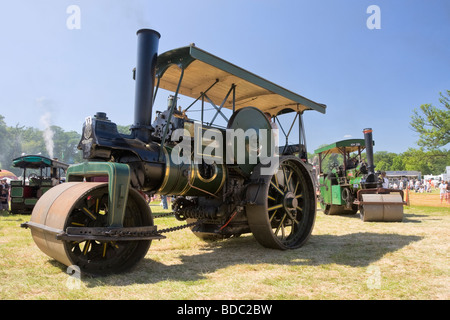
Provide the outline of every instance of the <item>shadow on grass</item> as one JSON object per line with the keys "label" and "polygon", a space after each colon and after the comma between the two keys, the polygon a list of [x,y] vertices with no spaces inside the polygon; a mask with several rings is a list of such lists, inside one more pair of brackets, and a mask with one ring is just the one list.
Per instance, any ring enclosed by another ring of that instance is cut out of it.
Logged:
{"label": "shadow on grass", "polygon": [[152,254],[150,249],[149,254],[132,270],[123,274],[98,278],[84,278],[85,286],[94,287],[100,285],[129,285],[137,283],[144,284],[150,284],[165,281],[197,281],[206,279],[205,275],[230,266],[268,264],[274,267],[279,266],[318,266],[332,264],[354,267],[366,267],[382,258],[386,254],[400,249],[415,241],[419,241],[423,237],[392,234],[366,233],[355,233],[341,236],[331,235],[313,235],[301,249],[282,251],[264,248],[256,242],[252,236],[248,236],[211,243],[201,250],[200,254],[179,256],[181,263],[168,265],[151,259],[149,255],[157,257],[157,253]]}
{"label": "shadow on grass", "polygon": [[[403,219],[400,223],[420,223],[423,221],[420,219],[413,219],[415,218],[419,218],[428,217],[428,215],[424,214],[403,213]],[[337,217],[342,217],[352,219],[356,219],[361,220],[361,217],[359,212],[355,214],[340,214],[330,215],[330,217],[336,216]],[[325,214],[322,211],[321,214]],[[389,222],[385,222],[386,223],[391,223]],[[381,223],[385,223],[383,222],[381,222]]]}

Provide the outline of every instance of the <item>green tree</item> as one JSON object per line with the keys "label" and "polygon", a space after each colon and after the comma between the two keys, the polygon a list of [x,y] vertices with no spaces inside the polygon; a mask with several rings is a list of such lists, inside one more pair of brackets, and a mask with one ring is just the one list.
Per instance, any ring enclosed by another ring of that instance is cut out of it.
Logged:
{"label": "green tree", "polygon": [[447,90],[446,97],[444,94],[440,93],[441,98],[439,100],[442,105],[441,108],[428,104],[424,104],[420,106],[421,113],[416,109],[414,109],[410,124],[413,130],[419,133],[420,137],[418,141],[418,145],[429,150],[437,149],[445,146],[450,143],[450,90]]}
{"label": "green tree", "polygon": [[17,123],[15,127],[8,127],[8,131],[10,146],[11,146],[10,151],[8,154],[10,160],[8,163],[12,161],[12,159],[18,156],[22,153],[22,133],[25,127],[24,126],[20,126]]}
{"label": "green tree", "polygon": [[127,126],[121,125],[117,125],[117,129],[119,133],[128,135],[132,132],[130,131],[131,125],[125,125]]}
{"label": "green tree", "polygon": [[10,151],[11,147],[11,143],[8,128],[5,123],[4,118],[1,114],[0,116],[0,151],[1,149],[0,156],[0,169],[7,169],[6,165],[8,162],[7,156]]}
{"label": "green tree", "polygon": [[405,169],[405,165],[403,159],[403,155],[401,154],[397,155],[392,159],[392,164],[390,170],[395,171],[404,171]]}
{"label": "green tree", "polygon": [[54,148],[54,157],[58,158],[61,161],[70,164],[80,162],[82,162],[82,152],[76,148],[81,140],[81,135],[74,131],[66,132],[61,128],[57,126],[50,126],[54,134],[53,136]]}
{"label": "green tree", "polygon": [[405,170],[418,171],[422,172],[422,174],[432,174],[437,175],[443,173],[447,164],[450,163],[450,151],[435,150],[429,151],[425,151],[421,149],[416,149],[410,148],[402,154],[402,160],[405,166]]}
{"label": "green tree", "polygon": [[385,151],[378,151],[374,153],[374,162],[376,171],[390,171],[393,164],[393,160],[396,156],[396,154]]}
{"label": "green tree", "polygon": [[[22,148],[22,153],[29,154],[39,154],[46,155],[46,149],[42,131],[38,129],[30,127],[26,127],[28,128],[23,129],[20,135],[20,141]],[[20,156],[20,154],[15,154],[14,157]]]}
{"label": "green tree", "polygon": [[[48,157],[48,152],[45,144],[43,131],[35,128],[21,126],[17,123],[15,127],[8,127],[4,121],[4,117],[0,115],[0,168],[10,170],[16,174],[20,174],[20,169],[12,168],[12,160],[24,154],[41,154]],[[64,162],[69,164],[83,162],[82,153],[77,147],[81,137],[78,133],[74,131],[66,132],[61,128],[57,126],[52,126],[53,135],[52,139],[53,143],[53,156]]]}

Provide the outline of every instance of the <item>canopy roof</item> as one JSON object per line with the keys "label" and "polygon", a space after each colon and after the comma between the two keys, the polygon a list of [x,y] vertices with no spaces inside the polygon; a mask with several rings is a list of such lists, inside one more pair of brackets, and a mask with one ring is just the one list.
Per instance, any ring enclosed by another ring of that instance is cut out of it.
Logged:
{"label": "canopy roof", "polygon": [[13,165],[14,167],[25,168],[30,168],[35,169],[49,167],[53,167],[66,169],[69,165],[59,161],[42,156],[38,155],[25,155],[27,156],[23,156],[13,159]]}
{"label": "canopy roof", "polygon": [[[192,98],[197,99],[209,88],[207,95],[215,105],[221,105],[231,88],[235,85],[234,99],[235,110],[248,106],[253,106],[264,112],[269,112],[272,116],[292,111],[315,110],[325,114],[326,105],[317,103],[302,96],[290,91],[230,63],[194,46],[190,45],[163,53],[158,56],[156,72],[160,88],[175,92],[177,88],[182,68],[184,71],[183,78],[180,86],[179,93]],[[233,94],[230,94],[223,104],[225,108],[233,109]]]}
{"label": "canopy roof", "polygon": [[358,148],[361,148],[361,150],[365,149],[365,140],[363,139],[348,139],[346,140],[342,140],[323,147],[315,150],[315,154],[324,153],[322,152],[333,153],[342,153],[344,147],[346,152],[353,152],[358,150]]}

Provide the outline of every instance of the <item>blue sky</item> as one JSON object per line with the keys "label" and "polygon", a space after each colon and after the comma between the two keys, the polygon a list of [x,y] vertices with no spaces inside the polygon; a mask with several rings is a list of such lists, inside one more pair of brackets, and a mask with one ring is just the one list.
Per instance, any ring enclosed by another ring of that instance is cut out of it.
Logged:
{"label": "blue sky", "polygon": [[[141,28],[153,28],[161,33],[159,53],[193,43],[209,52],[288,89],[327,106],[326,114],[311,111],[304,114],[308,151],[312,152],[320,145],[351,137],[362,138],[363,128],[372,127],[376,151],[403,152],[416,145],[418,137],[409,127],[412,110],[425,103],[438,104],[439,93],[450,88],[450,0],[317,0],[313,1],[293,0],[220,0],[166,1],[71,0],[23,1],[2,1],[0,12],[0,112],[9,126],[23,125],[42,129],[41,114],[49,113],[51,124],[79,132],[86,117],[103,110],[113,122],[124,125],[133,124],[134,88],[131,71],[136,61],[136,31]],[[381,29],[368,30],[366,22],[371,15],[365,11],[370,5],[377,5],[381,11]],[[67,29],[66,22],[70,15],[65,11],[71,4],[80,7],[80,29]],[[158,95],[156,110],[165,109],[167,94]]]}

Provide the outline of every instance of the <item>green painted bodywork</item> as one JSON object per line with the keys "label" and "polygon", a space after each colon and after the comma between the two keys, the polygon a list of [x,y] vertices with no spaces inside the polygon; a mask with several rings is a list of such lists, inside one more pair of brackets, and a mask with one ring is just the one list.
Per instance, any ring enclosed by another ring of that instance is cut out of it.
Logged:
{"label": "green painted bodywork", "polygon": [[128,195],[130,182],[130,170],[127,164],[107,162],[86,162],[81,164],[71,165],[67,171],[67,181],[70,182],[88,180],[96,180],[92,178],[104,177],[108,176],[108,201],[109,205],[108,224],[109,227],[122,227]]}
{"label": "green painted bodywork", "polygon": [[[13,167],[19,168],[23,169],[22,180],[11,180],[11,190],[10,194],[11,198],[11,212],[18,214],[30,214],[39,198],[51,188],[58,183],[62,177],[62,171],[65,171],[69,165],[60,161],[40,155],[26,155],[13,159],[12,163]],[[29,169],[36,170],[40,170],[40,173],[37,173],[35,177],[28,179],[27,174]]]}
{"label": "green painted bodywork", "polygon": [[321,194],[324,204],[343,205],[347,204],[342,197],[342,191],[344,187],[350,189],[353,194],[360,189],[361,183],[361,176],[355,176],[357,169],[352,169],[351,172],[347,172],[347,177],[346,182],[344,179],[340,179],[335,171],[324,175],[320,175],[319,180],[319,190]]}
{"label": "green painted bodywork", "polygon": [[348,139],[346,140],[341,140],[315,150],[315,154],[319,155],[321,163],[319,170],[319,182],[320,200],[323,205],[349,206],[343,196],[344,188],[346,193],[349,191],[354,197],[359,189],[361,189],[361,181],[362,177],[361,168],[361,162],[359,162],[355,168],[347,168],[342,165],[338,168],[334,168],[329,172],[324,172],[322,166],[322,162],[325,157],[331,154],[338,154],[347,156],[353,152],[360,152],[365,149],[365,139]]}

